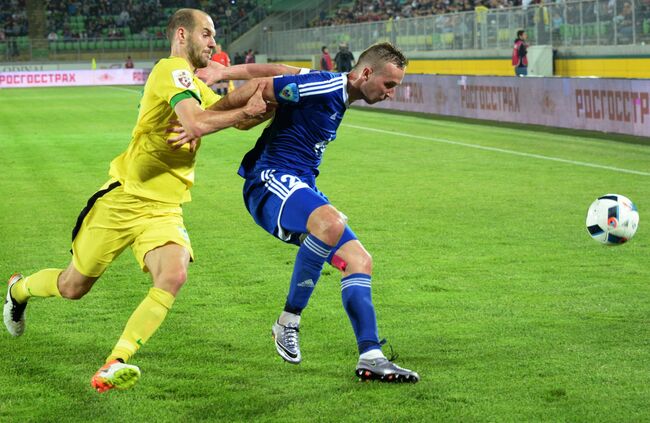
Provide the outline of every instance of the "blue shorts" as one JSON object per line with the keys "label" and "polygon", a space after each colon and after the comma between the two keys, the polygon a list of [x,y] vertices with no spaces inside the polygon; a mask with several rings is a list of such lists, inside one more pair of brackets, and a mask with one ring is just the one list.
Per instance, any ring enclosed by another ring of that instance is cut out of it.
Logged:
{"label": "blue shorts", "polygon": [[307,178],[301,178],[286,171],[269,169],[257,173],[254,177],[246,179],[243,189],[244,202],[249,212],[257,224],[276,237],[288,243],[300,245],[299,236],[307,232],[307,221],[311,213],[317,208],[330,203],[326,196],[316,188],[313,177]]}

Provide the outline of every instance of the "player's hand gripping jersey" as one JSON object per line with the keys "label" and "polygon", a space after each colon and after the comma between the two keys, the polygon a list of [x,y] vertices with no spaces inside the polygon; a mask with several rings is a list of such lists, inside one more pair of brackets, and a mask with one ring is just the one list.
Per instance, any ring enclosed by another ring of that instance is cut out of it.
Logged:
{"label": "player's hand gripping jersey", "polygon": [[274,93],[279,105],[272,122],[263,132],[253,149],[246,154],[239,170],[240,177],[249,178],[265,169],[285,170],[306,179],[311,179],[311,186],[317,174],[325,147],[336,138],[336,131],[348,106],[347,97],[347,74],[323,72],[313,72],[307,74],[275,77],[274,82]]}
{"label": "player's hand gripping jersey", "polygon": [[195,152],[189,152],[189,145],[185,145],[179,150],[173,151],[165,141],[172,135],[165,133],[171,119],[178,119],[173,109],[179,101],[192,97],[205,109],[220,99],[216,94],[192,73],[188,64],[183,58],[171,57],[159,61],[154,67],[146,83],[140,104],[138,120],[133,132],[131,142],[126,151],[112,161],[109,174],[122,184],[125,192],[140,197],[162,202],[178,204],[191,200],[189,189],[194,183]]}

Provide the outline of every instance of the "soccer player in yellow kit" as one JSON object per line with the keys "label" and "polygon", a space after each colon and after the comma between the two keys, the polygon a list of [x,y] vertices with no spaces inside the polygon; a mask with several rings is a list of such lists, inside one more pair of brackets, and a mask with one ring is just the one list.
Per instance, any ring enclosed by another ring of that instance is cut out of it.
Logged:
{"label": "soccer player in yellow kit", "polygon": [[[91,197],[78,219],[73,232],[72,261],[66,269],[45,269],[28,276],[15,274],[10,278],[3,313],[5,325],[13,336],[23,335],[25,325],[25,309],[29,299],[36,297],[62,297],[77,300],[85,295],[114,259],[129,245],[144,272],[152,274],[153,286],[129,319],[120,338],[104,364],[91,379],[91,384],[99,393],[114,388],[125,389],[134,385],[140,377],[140,368],[126,363],[157,329],[172,306],[179,290],[186,280],[188,265],[193,256],[190,240],[183,222],[181,204],[190,200],[189,188],[193,185],[196,151],[200,145],[200,136],[228,127],[267,111],[259,88],[243,108],[226,111],[210,110],[220,98],[193,74],[195,69],[207,66],[214,43],[215,29],[211,18],[203,12],[192,9],[180,9],[170,19],[166,33],[171,43],[171,56],[158,62],[148,78],[140,104],[139,116],[128,149],[112,161],[109,172],[110,180]],[[168,145],[170,121],[178,120],[193,134],[194,141],[177,149]]]}

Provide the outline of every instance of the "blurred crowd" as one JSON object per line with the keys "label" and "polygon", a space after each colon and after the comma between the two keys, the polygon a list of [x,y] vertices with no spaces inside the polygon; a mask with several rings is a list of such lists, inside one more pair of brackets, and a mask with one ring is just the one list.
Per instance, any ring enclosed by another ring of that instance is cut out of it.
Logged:
{"label": "blurred crowd", "polygon": [[[46,5],[46,35],[49,40],[69,40],[91,38],[163,38],[168,17],[179,7],[191,7],[204,10],[214,18],[218,39],[223,38],[226,30],[241,33],[265,16],[264,7],[258,7],[259,1],[247,0],[126,0],[44,0]],[[633,0],[612,0],[587,3],[582,11],[574,11],[575,6],[569,2],[566,14],[561,7],[565,6],[565,0],[354,0],[354,2],[340,3],[330,11],[322,11],[319,17],[309,24],[313,27],[369,22],[470,11],[522,6],[532,13],[528,22],[548,26],[558,35],[562,24],[576,24],[572,19],[565,23],[567,16],[582,16],[583,22],[593,22],[597,19],[591,15],[598,15],[601,21],[614,23],[617,31],[609,31],[602,36],[611,38],[615,34],[623,39],[631,38],[634,24],[638,33],[650,38],[650,0],[638,0],[636,20],[633,18]],[[26,0],[3,0],[0,9],[0,40],[28,35],[28,23]],[[452,21],[450,31],[456,25]]]}
{"label": "blurred crowd", "polygon": [[28,29],[28,23],[26,9],[26,0],[11,0],[7,1],[3,1],[2,7],[0,7],[0,42],[7,37],[14,37],[27,35]]}
{"label": "blurred crowd", "polygon": [[479,6],[490,8],[496,8],[511,7],[521,5],[521,0],[414,0],[410,1],[396,0],[355,0],[353,7],[339,7],[333,15],[327,16],[325,12],[321,13],[320,17],[312,22],[311,27],[340,25],[365,22],[382,21],[393,19],[407,18],[474,10]]}
{"label": "blurred crowd", "polygon": [[[45,0],[47,33],[50,40],[63,39],[106,38],[121,38],[132,35],[146,38],[155,37],[165,37],[164,28],[171,13],[179,7],[191,7],[201,9],[213,16],[218,34],[227,25],[245,19],[249,13],[258,6],[254,0],[187,0],[180,2],[172,0]],[[26,9],[26,0],[3,0],[0,10],[0,39],[28,35],[28,21]]]}

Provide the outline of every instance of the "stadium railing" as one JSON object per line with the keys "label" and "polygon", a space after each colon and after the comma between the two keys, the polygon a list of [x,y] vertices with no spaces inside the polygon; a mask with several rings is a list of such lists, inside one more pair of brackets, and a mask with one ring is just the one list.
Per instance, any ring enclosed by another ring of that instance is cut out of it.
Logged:
{"label": "stadium railing", "polygon": [[133,59],[154,61],[169,54],[169,44],[167,38],[95,38],[51,41],[47,40],[32,40],[28,37],[17,37],[0,42],[0,61],[5,62],[39,61],[60,61],[58,62],[89,60],[93,57],[97,60],[117,59],[122,60],[130,55]]}
{"label": "stadium railing", "polygon": [[539,45],[570,46],[645,44],[650,41],[650,3],[646,0],[585,0],[561,2],[532,4],[527,7],[492,9],[482,12],[465,12],[404,19],[283,31],[271,31],[264,34],[261,49],[271,57],[287,55],[287,46],[291,46],[291,53],[297,55],[310,55],[319,51],[321,46],[348,43],[350,50],[362,50],[373,43],[383,41],[391,41],[406,51],[498,49],[511,47],[518,29],[526,29],[531,43]]}
{"label": "stadium railing", "polygon": [[[168,43],[164,35],[166,31],[166,21],[177,8],[163,8],[163,18],[157,25],[143,27],[147,34],[133,33],[128,26],[119,26],[115,28],[119,33],[119,37],[110,37],[108,27],[102,28],[100,37],[92,38],[82,38],[64,39],[63,30],[56,31],[58,39],[54,40],[40,39],[32,39],[28,36],[10,37],[0,42],[0,62],[49,61],[67,61],[84,60],[90,57],[94,57],[98,60],[124,58],[128,55],[143,60],[156,60],[168,53]],[[215,16],[215,25],[217,29],[217,42],[226,46],[267,17],[268,13],[266,6],[259,5],[242,16],[233,16],[229,18],[224,15]],[[83,16],[71,16],[66,23],[75,34],[85,33],[87,21]],[[110,15],[105,17],[115,20],[119,17]]]}
{"label": "stadium railing", "polygon": [[[315,54],[324,45],[334,46],[346,42],[351,50],[358,51],[376,42],[390,41],[407,51],[462,50],[478,50],[511,48],[517,29],[526,29],[532,44],[561,47],[634,45],[650,42],[650,0],[584,0],[565,2],[532,4],[527,7],[492,9],[482,12],[465,12],[404,19],[335,26],[278,31],[273,28],[260,32],[260,44],[258,50],[272,58],[286,55],[307,56]],[[28,37],[14,37],[0,42],[0,62],[36,61],[60,61],[120,59],[130,55],[135,59],[153,61],[165,55],[169,49],[165,38],[139,38],[135,35],[130,37],[63,40],[32,40]],[[256,22],[264,16],[255,16],[252,21]]]}

